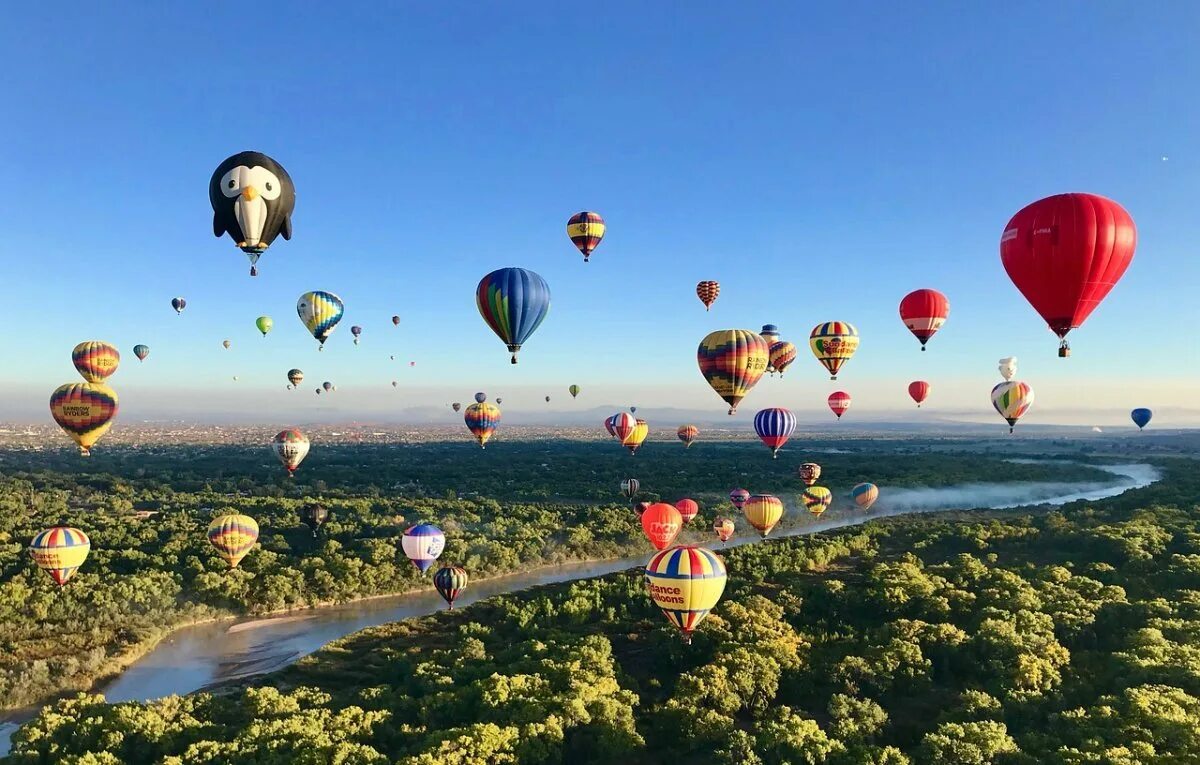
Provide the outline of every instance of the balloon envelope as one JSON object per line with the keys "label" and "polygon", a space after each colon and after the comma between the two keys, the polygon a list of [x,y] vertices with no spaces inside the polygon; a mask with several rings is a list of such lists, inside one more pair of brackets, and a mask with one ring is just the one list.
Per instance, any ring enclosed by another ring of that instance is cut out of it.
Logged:
{"label": "balloon envelope", "polygon": [[273,319],[265,315],[257,318],[255,323],[257,328],[261,333],[265,337],[273,327]]}
{"label": "balloon envelope", "polygon": [[927,342],[941,327],[948,317],[950,309],[949,302],[945,295],[933,289],[918,289],[905,296],[899,306],[899,314],[904,324],[920,342],[923,351]]}
{"label": "balloon envelope", "polygon": [[697,502],[689,498],[685,498],[677,501],[675,505],[681,516],[682,520],[685,525],[691,522],[699,514],[699,506]]}
{"label": "balloon envelope", "polygon": [[1008,381],[997,384],[992,390],[991,397],[994,408],[1009,424],[1011,434],[1016,423],[1028,410],[1033,404],[1035,397],[1033,389],[1026,383],[1019,381]]}
{"label": "balloon envelope", "polygon": [[727,542],[734,534],[736,530],[735,522],[731,519],[726,517],[718,517],[714,520],[713,529],[722,542]]}
{"label": "balloon envelope", "polygon": [[217,518],[210,523],[207,532],[207,537],[220,556],[233,568],[250,552],[257,540],[260,532],[258,524],[252,517],[241,514],[228,514]]}
{"label": "balloon envelope", "polygon": [[677,437],[685,446],[690,448],[690,446],[697,438],[700,430],[694,425],[682,425],[677,430]]}
{"label": "balloon envelope", "polygon": [[759,531],[761,536],[765,538],[777,524],[782,517],[784,510],[783,504],[776,496],[767,494],[757,494],[752,496],[746,501],[742,510],[747,520],[753,528]]}
{"label": "balloon envelope", "polygon": [[584,256],[584,261],[588,262],[590,255],[600,243],[605,234],[606,228],[605,222],[598,213],[587,211],[582,211],[572,216],[567,223],[567,232],[571,240]]}
{"label": "balloon envelope", "polygon": [[494,432],[501,419],[501,411],[498,406],[485,402],[479,402],[469,405],[464,413],[464,421],[467,427],[477,440],[481,447],[484,447]]}
{"label": "balloon envelope", "polygon": [[119,351],[113,346],[108,343],[100,341],[85,341],[76,345],[72,352],[72,362],[79,373],[88,383],[102,383],[116,371],[119,365],[120,357]]}
{"label": "balloon envelope", "polygon": [[708,311],[719,295],[720,290],[720,286],[718,282],[710,280],[698,282],[696,289],[696,293],[698,297],[705,306]]}
{"label": "balloon envelope", "polygon": [[213,232],[218,238],[227,233],[250,260],[252,276],[257,274],[256,264],[260,256],[281,233],[286,241],[292,237],[292,215],[295,205],[295,188],[287,171],[273,158],[256,151],[243,151],[227,158],[219,164],[210,179],[208,188],[213,214]]}
{"label": "balloon envelope", "polygon": [[772,450],[773,456],[777,458],[778,451],[788,440],[794,431],[797,423],[795,415],[787,409],[775,407],[761,410],[756,413],[754,421],[755,431],[764,444]]}
{"label": "balloon envelope", "polygon": [[469,576],[464,568],[455,566],[456,567],[442,567],[432,576],[435,589],[448,604],[449,608],[453,609],[454,602],[467,585]]}
{"label": "balloon envelope", "polygon": [[291,476],[293,474],[308,454],[310,447],[309,439],[299,429],[288,429],[280,432],[273,438],[272,447],[277,457]]}
{"label": "balloon envelope", "polygon": [[1007,357],[999,360],[999,371],[1004,380],[1009,381],[1017,374],[1017,357]]}
{"label": "balloon envelope", "polygon": [[344,316],[344,304],[338,295],[323,291],[311,291],[301,295],[297,302],[297,314],[306,328],[322,346]]}
{"label": "balloon envelope", "polygon": [[445,536],[439,528],[431,524],[422,523],[414,525],[404,531],[402,539],[402,549],[411,562],[423,573],[428,570],[441,554],[445,546]]}
{"label": "balloon envelope", "polygon": [[769,354],[767,341],[758,333],[741,329],[713,331],[701,341],[697,353],[697,360],[700,371],[713,390],[730,406],[729,414],[734,414],[738,404],[760,379],[766,370]]}
{"label": "balloon envelope", "polygon": [[819,516],[828,508],[832,501],[832,494],[827,488],[818,486],[810,486],[803,490],[800,496],[801,500],[807,509],[815,516]]}
{"label": "balloon envelope", "polygon": [[730,500],[734,507],[739,510],[742,510],[746,502],[751,496],[748,490],[742,488],[738,488],[731,491],[729,495]]}
{"label": "balloon envelope", "polygon": [[649,505],[641,516],[642,527],[647,538],[657,550],[662,550],[669,546],[678,534],[683,524],[682,516],[676,507],[667,503],[658,502]]}
{"label": "balloon envelope", "polygon": [[837,391],[828,395],[827,404],[831,410],[839,420],[844,413],[849,409],[852,403],[852,397],[847,393],[843,391]]}
{"label": "balloon envelope", "polygon": [[856,485],[851,490],[850,495],[857,505],[864,510],[869,509],[879,497],[879,488],[873,483],[864,482]]}
{"label": "balloon envelope", "polygon": [[908,392],[910,396],[919,407],[923,401],[927,399],[930,389],[930,384],[925,381],[913,381],[908,386]]}
{"label": "balloon envelope", "polygon": [[91,447],[108,431],[119,410],[118,396],[115,391],[102,383],[71,383],[60,386],[52,393],[49,404],[52,416],[58,425],[79,445],[81,456],[89,456]]}
{"label": "balloon envelope", "polygon": [[29,546],[28,551],[35,564],[44,571],[61,587],[77,572],[90,553],[90,539],[84,532],[77,528],[65,526],[57,526],[42,531],[35,536]]}
{"label": "balloon envelope", "polygon": [[143,344],[138,345],[135,345],[133,351],[135,356],[141,361],[148,357],[151,348]]}
{"label": "balloon envelope", "polygon": [[860,343],[858,330],[850,323],[834,321],[817,325],[810,334],[810,348],[814,356],[831,373],[831,379],[836,380],[840,369],[853,356]]}
{"label": "balloon envelope", "polygon": [[811,462],[807,462],[799,466],[798,470],[798,474],[804,484],[810,486],[814,484],[819,478],[822,472],[819,464]]}
{"label": "balloon envelope", "polygon": [[510,267],[496,270],[483,277],[477,287],[476,295],[477,307],[482,317],[495,334],[505,343],[511,354],[511,363],[517,364],[517,353],[545,318],[549,310],[551,297],[548,285],[542,277],[533,271],[521,268]]}
{"label": "balloon envelope", "polygon": [[682,634],[685,642],[690,642],[692,632],[716,605],[722,596],[726,581],[725,565],[718,556],[705,548],[696,546],[679,546],[658,553],[647,563],[645,577],[647,589],[653,601],[661,608],[664,615]]}
{"label": "balloon envelope", "polygon": [[1151,421],[1153,414],[1151,410],[1147,408],[1137,408],[1131,411],[1131,420],[1141,429],[1145,427]]}

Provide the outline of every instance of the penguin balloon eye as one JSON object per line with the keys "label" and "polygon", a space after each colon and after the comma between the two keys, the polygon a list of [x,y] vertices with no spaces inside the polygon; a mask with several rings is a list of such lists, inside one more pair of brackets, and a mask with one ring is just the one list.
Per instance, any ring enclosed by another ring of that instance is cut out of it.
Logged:
{"label": "penguin balloon eye", "polygon": [[282,184],[274,173],[259,165],[249,169],[246,178],[246,183],[255,187],[261,197],[268,201],[276,200],[280,196]]}
{"label": "penguin balloon eye", "polygon": [[222,177],[219,185],[224,196],[228,198],[234,198],[241,194],[243,185],[243,180],[249,169],[244,166],[237,166],[226,172]]}

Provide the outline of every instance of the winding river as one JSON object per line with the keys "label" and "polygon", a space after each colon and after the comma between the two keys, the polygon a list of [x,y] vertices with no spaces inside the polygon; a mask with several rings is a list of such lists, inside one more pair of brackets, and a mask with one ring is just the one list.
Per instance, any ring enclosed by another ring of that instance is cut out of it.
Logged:
{"label": "winding river", "polygon": [[[98,690],[111,702],[155,699],[169,695],[191,693],[213,685],[280,669],[344,636],[370,626],[431,614],[446,607],[435,591],[427,590],[325,607],[273,618],[226,620],[182,628]],[[898,515],[975,508],[1003,509],[1039,505],[1059,505],[1078,500],[1098,500],[1150,485],[1159,479],[1159,471],[1148,463],[1094,466],[1115,476],[1113,481],[1086,484],[1039,482],[1013,484],[978,483],[936,488],[881,488],[881,498],[868,513],[841,512],[821,520],[777,529],[772,538],[810,534],[858,525],[872,519]],[[597,577],[644,565],[647,554],[625,558],[548,566],[472,583],[456,602],[461,607],[483,599],[536,586]],[[36,710],[19,710],[0,718],[0,757],[8,753],[11,733],[22,723],[32,717]],[[758,536],[739,536],[727,543],[726,548],[759,541]],[[784,520],[795,520],[799,512],[790,506]]]}

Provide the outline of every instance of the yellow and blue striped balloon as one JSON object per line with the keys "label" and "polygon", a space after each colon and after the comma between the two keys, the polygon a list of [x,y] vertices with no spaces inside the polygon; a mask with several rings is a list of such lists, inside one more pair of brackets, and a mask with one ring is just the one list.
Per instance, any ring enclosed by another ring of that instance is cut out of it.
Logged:
{"label": "yellow and blue striped balloon", "polygon": [[259,526],[253,518],[242,514],[228,514],[217,518],[210,523],[207,532],[208,539],[220,556],[233,568],[251,551],[259,536]]}
{"label": "yellow and blue striped balloon", "polygon": [[657,553],[648,563],[645,570],[645,580],[648,592],[668,620],[681,631],[685,643],[690,643],[692,632],[718,603],[724,591],[727,575],[725,565],[718,555],[703,547],[682,544]]}
{"label": "yellow and blue striped balloon", "polygon": [[60,386],[51,395],[49,404],[52,416],[58,425],[79,445],[81,456],[89,456],[91,447],[107,432],[119,410],[118,396],[113,389],[101,383],[70,383]]}
{"label": "yellow and blue striped balloon", "polygon": [[475,436],[481,447],[485,448],[487,442],[493,434],[501,419],[501,409],[497,406],[485,401],[475,403],[468,406],[464,413],[464,421],[471,433]]}
{"label": "yellow and blue striped balloon", "polygon": [[46,572],[61,587],[73,576],[89,555],[90,549],[90,538],[78,528],[59,526],[47,529],[36,535],[28,548],[31,557],[37,566]]}
{"label": "yellow and blue striped balloon", "polygon": [[834,321],[817,325],[810,334],[810,349],[819,362],[830,372],[832,380],[836,380],[839,370],[853,355],[859,346],[860,340],[858,331],[851,323]]}
{"label": "yellow and blue striped balloon", "polygon": [[322,348],[325,341],[334,330],[344,315],[344,303],[338,296],[332,293],[323,291],[309,291],[300,296],[297,303],[297,312],[300,319],[308,330],[319,342]]}
{"label": "yellow and blue striped balloon", "polygon": [[115,347],[108,343],[100,341],[84,341],[75,346],[72,353],[72,360],[76,369],[88,383],[102,383],[118,369],[120,358],[119,352]]}

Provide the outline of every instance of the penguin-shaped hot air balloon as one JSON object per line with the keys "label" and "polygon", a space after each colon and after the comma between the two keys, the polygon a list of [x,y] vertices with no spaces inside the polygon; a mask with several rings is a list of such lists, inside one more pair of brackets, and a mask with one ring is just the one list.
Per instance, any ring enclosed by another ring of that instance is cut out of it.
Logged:
{"label": "penguin-shaped hot air balloon", "polygon": [[218,238],[227,233],[251,261],[251,276],[257,275],[256,264],[260,256],[281,233],[286,241],[292,238],[292,215],[295,205],[295,188],[287,171],[275,160],[260,152],[244,151],[225,159],[214,171],[209,183],[209,197],[214,212],[213,231]]}

